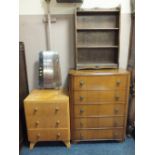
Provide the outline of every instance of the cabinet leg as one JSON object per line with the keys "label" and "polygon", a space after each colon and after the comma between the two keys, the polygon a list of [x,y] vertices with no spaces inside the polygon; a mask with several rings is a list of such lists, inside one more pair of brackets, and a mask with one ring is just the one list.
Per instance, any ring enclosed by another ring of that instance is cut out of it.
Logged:
{"label": "cabinet leg", "polygon": [[121,143],[125,142],[125,139],[121,139],[123,140],[120,140],[117,142]]}
{"label": "cabinet leg", "polygon": [[67,148],[69,149],[71,145],[70,146],[70,141],[66,141],[64,142]]}
{"label": "cabinet leg", "polygon": [[34,147],[36,143],[37,142],[30,142],[29,150],[30,149],[31,151]]}

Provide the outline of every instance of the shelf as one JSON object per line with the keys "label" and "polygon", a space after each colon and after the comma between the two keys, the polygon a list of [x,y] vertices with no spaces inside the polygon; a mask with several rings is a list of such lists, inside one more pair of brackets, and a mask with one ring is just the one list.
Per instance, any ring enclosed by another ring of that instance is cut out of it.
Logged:
{"label": "shelf", "polygon": [[119,10],[78,10],[77,13],[77,15],[92,14],[104,14],[102,13],[107,14],[111,13],[109,14],[114,13],[119,13]]}
{"label": "shelf", "polygon": [[82,10],[77,10],[77,13],[84,13],[93,12],[97,13],[104,12],[119,12],[119,10],[117,9],[103,9],[105,10],[99,9],[94,10],[90,9],[83,9],[85,10],[80,9]]}
{"label": "shelf", "polygon": [[109,68],[117,68],[118,66],[118,64],[114,63],[109,63],[111,62],[107,63],[77,63],[77,69],[87,69],[85,68],[90,69],[96,69]]}
{"label": "shelf", "polygon": [[90,30],[95,31],[104,31],[109,30],[107,31],[112,30],[119,30],[119,28],[77,28],[77,31],[92,31]]}
{"label": "shelf", "polygon": [[77,46],[77,48],[118,48],[118,46],[93,46],[89,45],[90,46],[84,46],[80,45],[82,46]]}

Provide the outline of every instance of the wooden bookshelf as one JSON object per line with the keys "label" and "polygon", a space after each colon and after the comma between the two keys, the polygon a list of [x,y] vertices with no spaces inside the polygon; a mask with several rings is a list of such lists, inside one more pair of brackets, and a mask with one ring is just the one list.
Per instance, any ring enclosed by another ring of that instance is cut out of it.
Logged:
{"label": "wooden bookshelf", "polygon": [[107,10],[97,9],[77,9],[75,12],[75,43],[76,53],[75,55],[76,69],[92,69],[97,68],[95,69],[106,68],[118,68],[119,64],[118,62],[119,56],[119,50],[120,44],[119,46],[120,25],[120,8],[116,8]]}

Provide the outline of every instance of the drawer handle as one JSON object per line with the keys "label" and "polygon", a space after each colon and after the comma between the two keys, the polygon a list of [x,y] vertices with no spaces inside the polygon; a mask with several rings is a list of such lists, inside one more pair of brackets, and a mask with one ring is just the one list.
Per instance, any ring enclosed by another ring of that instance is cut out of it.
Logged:
{"label": "drawer handle", "polygon": [[39,121],[36,121],[35,124],[37,127],[39,125]]}
{"label": "drawer handle", "polygon": [[116,82],[116,86],[120,86],[121,82],[121,80],[117,80]]}
{"label": "drawer handle", "polygon": [[116,94],[115,99],[117,102],[120,98],[120,96],[118,95],[117,96]]}
{"label": "drawer handle", "polygon": [[56,123],[57,127],[60,123],[60,122],[59,119]]}
{"label": "drawer handle", "polygon": [[83,109],[80,109],[80,114],[81,114],[85,111]]}
{"label": "drawer handle", "polygon": [[118,136],[118,132],[114,132],[114,136]]}
{"label": "drawer handle", "polygon": [[84,85],[84,81],[80,81],[80,86],[82,87]]}
{"label": "drawer handle", "polygon": [[36,136],[39,141],[40,138],[40,134],[36,134],[38,135]]}
{"label": "drawer handle", "polygon": [[59,111],[59,107],[56,107],[55,110],[57,113]]}
{"label": "drawer handle", "polygon": [[83,127],[83,123],[81,121],[80,123],[80,127]]}
{"label": "drawer handle", "polygon": [[80,96],[80,101],[83,101],[84,99],[84,97],[82,96]]}
{"label": "drawer handle", "polygon": [[59,133],[57,133],[57,138],[60,138],[61,134]]}
{"label": "drawer handle", "polygon": [[119,111],[119,108],[115,108],[114,111],[116,115]]}
{"label": "drawer handle", "polygon": [[35,109],[34,107],[34,112],[35,114],[38,110],[37,106]]}

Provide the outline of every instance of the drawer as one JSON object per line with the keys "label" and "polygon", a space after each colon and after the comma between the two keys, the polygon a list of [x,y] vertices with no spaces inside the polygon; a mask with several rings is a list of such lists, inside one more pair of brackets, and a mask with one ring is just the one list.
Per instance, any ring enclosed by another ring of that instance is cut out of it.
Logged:
{"label": "drawer", "polygon": [[120,89],[126,89],[127,85],[127,76],[77,76],[79,77],[75,77],[74,80],[73,89],[76,90],[103,90]]}
{"label": "drawer", "polygon": [[27,118],[27,128],[30,128],[28,129],[33,128],[67,128],[68,126],[68,121],[69,121],[66,115],[62,116],[63,115],[57,115],[59,116],[54,117],[56,116],[49,116],[47,120],[47,117],[45,116],[40,117],[36,116],[26,116]]}
{"label": "drawer", "polygon": [[64,118],[62,117],[67,116],[67,110],[68,106],[67,103],[54,103],[56,104],[52,103],[32,103],[34,102],[28,104],[24,104],[25,108],[25,112],[26,116],[31,116],[40,117],[45,116],[49,118],[49,116],[56,117],[58,116],[58,118]]}
{"label": "drawer", "polygon": [[112,139],[123,139],[124,128],[123,130],[123,128],[121,129],[98,129],[94,130],[96,129],[86,130],[75,130],[74,133],[74,140],[93,140],[93,139],[95,140],[100,139],[101,141],[101,139],[105,140]]}
{"label": "drawer", "polygon": [[63,141],[65,140],[69,140],[69,134],[68,129],[35,129],[33,130],[28,130],[28,137],[29,141],[33,142],[38,141],[48,141],[52,140],[56,141],[63,140]]}
{"label": "drawer", "polygon": [[125,105],[123,104],[100,104],[96,105],[88,104],[82,104],[84,105],[77,104],[79,105],[75,105],[74,108],[74,116],[76,117],[80,117],[95,116],[104,116],[119,115],[125,115]]}
{"label": "drawer", "polygon": [[112,127],[123,127],[124,125],[125,117],[120,117],[116,116],[118,117],[102,117],[96,118],[98,117],[88,118],[75,118],[74,120],[74,124],[75,128],[74,126],[75,129],[82,128],[97,128]]}
{"label": "drawer", "polygon": [[82,103],[80,104],[85,103],[91,103],[106,102],[126,102],[126,90],[109,90],[107,91],[74,91],[74,99],[75,103]]}

